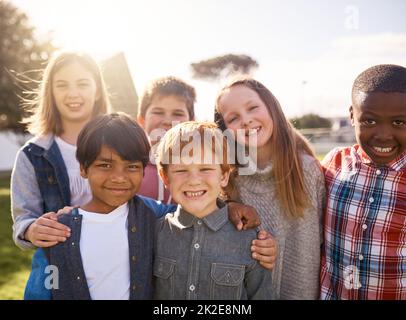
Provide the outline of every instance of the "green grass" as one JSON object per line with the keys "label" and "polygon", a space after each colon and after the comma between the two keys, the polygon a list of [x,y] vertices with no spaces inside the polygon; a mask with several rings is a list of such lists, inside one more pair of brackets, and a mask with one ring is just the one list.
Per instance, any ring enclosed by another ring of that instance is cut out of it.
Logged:
{"label": "green grass", "polygon": [[12,239],[12,222],[10,208],[10,192],[9,188],[10,182],[9,178],[0,179],[0,300],[10,299],[14,300],[23,298],[24,289],[31,267],[31,258],[34,251],[23,251],[15,245]]}

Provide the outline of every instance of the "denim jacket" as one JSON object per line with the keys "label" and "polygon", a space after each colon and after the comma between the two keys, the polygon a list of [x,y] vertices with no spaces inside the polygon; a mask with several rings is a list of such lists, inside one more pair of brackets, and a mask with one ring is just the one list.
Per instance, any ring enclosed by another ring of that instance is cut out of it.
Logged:
{"label": "denim jacket", "polygon": [[11,178],[11,196],[13,223],[13,237],[16,244],[23,249],[35,248],[34,245],[24,239],[24,234],[29,225],[45,212],[55,211],[66,206],[70,205],[70,190],[68,174],[60,151],[52,135],[47,136],[34,137],[18,152]]}
{"label": "denim jacket", "polygon": [[[152,269],[155,217],[153,213],[140,198],[135,197],[129,201],[128,226],[129,260],[130,266],[130,300],[152,299]],[[49,259],[50,265],[57,267],[59,278],[59,288],[52,290],[52,298],[56,300],[87,300],[91,299],[82,262],[80,250],[80,241],[82,217],[75,208],[71,214],[62,215],[58,220],[72,229],[72,234],[69,240],[59,244],[49,249]],[[97,263],[103,264],[103,260]]]}
{"label": "denim jacket", "polygon": [[[38,248],[35,252],[32,259],[32,269],[25,289],[24,298],[26,300],[50,300],[56,297],[52,295],[51,290],[47,289],[44,284],[48,275],[47,271],[47,267],[49,264],[50,253],[45,250],[47,249]],[[172,212],[176,209],[176,205],[166,205],[156,200],[141,196],[136,196],[148,209],[152,211],[153,215],[157,218],[161,217],[167,213]],[[72,242],[73,232],[71,236],[67,241],[67,243]],[[148,266],[148,270],[152,270],[152,263]],[[144,280],[148,282],[148,277]],[[147,271],[143,268],[143,272]],[[131,241],[129,244],[132,246]]]}
{"label": "denim jacket", "polygon": [[256,261],[251,258],[251,241],[256,238],[255,230],[237,231],[228,219],[227,206],[223,204],[222,208],[201,219],[189,214],[179,206],[176,212],[168,214],[159,220],[156,226],[156,232],[154,270],[154,298],[159,299],[199,300],[203,299],[228,300],[271,299],[271,272],[261,267]]}

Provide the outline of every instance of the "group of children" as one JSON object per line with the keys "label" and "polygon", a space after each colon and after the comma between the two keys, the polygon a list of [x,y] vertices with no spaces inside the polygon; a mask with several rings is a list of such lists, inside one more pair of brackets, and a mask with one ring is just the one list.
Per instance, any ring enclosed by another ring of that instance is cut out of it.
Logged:
{"label": "group of children", "polygon": [[[242,77],[234,79],[222,88],[215,102],[215,123],[194,121],[195,89],[180,79],[168,77],[153,81],[142,96],[137,122],[122,113],[109,114],[108,98],[97,64],[88,56],[75,53],[62,53],[52,59],[46,68],[33,115],[25,121],[34,137],[18,153],[12,175],[11,187],[14,240],[21,248],[37,248],[25,295],[27,299],[355,299],[406,299],[406,181],[404,175],[406,140],[406,68],[394,65],[380,65],[367,69],[354,82],[350,115],[356,132],[357,146],[334,150],[319,164],[309,144],[287,120],[278,101],[264,85],[252,78]],[[256,153],[254,174],[238,175],[238,169],[244,166],[231,151],[237,145],[249,148],[253,140]],[[49,265],[58,267],[58,285],[47,286],[45,268]],[[254,230],[258,216],[265,233]],[[221,131],[227,131],[234,138],[230,141]],[[242,222],[247,222],[240,232]]]}

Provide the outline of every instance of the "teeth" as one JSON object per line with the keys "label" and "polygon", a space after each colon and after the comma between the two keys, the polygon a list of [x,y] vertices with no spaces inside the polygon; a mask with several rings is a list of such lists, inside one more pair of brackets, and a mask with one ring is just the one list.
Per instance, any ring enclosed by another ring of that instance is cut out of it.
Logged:
{"label": "teeth", "polygon": [[73,104],[72,102],[72,104],[68,104],[69,107],[74,108],[80,107],[80,104],[78,103]]}
{"label": "teeth", "polygon": [[375,151],[376,150],[378,152],[384,153],[388,153],[392,151],[395,148],[391,147],[385,148],[377,147],[373,147]]}
{"label": "teeth", "polygon": [[205,192],[206,191],[191,192],[187,191],[185,192],[186,196],[191,197],[198,197],[204,194]]}
{"label": "teeth", "polygon": [[258,127],[256,128],[252,128],[248,130],[246,135],[249,136],[257,133],[261,128],[262,127]]}

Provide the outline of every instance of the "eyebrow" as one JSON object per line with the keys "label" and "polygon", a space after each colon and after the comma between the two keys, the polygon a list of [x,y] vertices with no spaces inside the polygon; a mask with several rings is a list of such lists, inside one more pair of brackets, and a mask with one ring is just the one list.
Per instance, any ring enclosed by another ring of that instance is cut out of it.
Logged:
{"label": "eyebrow", "polygon": [[[107,158],[99,157],[95,159],[98,161],[107,162],[111,163],[115,161],[115,160],[111,159],[113,158]],[[127,160],[123,159],[124,162],[133,163],[137,163],[142,161],[139,160]]]}
{"label": "eyebrow", "polygon": [[[245,106],[249,106],[250,104],[254,104],[254,100],[253,99],[249,99],[248,101],[244,103]],[[231,116],[229,115],[233,115],[237,113],[237,111],[234,111],[234,110],[230,112],[229,113],[224,115],[226,117]]]}
{"label": "eyebrow", "polygon": [[[76,82],[85,81],[91,82],[90,81],[92,80],[88,78],[80,78],[82,79],[77,79]],[[69,81],[65,80],[59,79],[57,80],[53,81],[56,83],[65,83]]]}
{"label": "eyebrow", "polygon": [[[362,115],[365,116],[366,116],[370,115],[379,117],[380,115],[372,111],[364,111]],[[406,110],[404,114],[396,114],[392,116],[388,116],[391,118],[393,118],[406,117]]]}
{"label": "eyebrow", "polygon": [[254,103],[255,102],[251,99],[250,99],[244,104],[247,106]]}
{"label": "eyebrow", "polygon": [[[165,108],[161,107],[152,107],[151,110],[163,111],[167,110]],[[184,111],[182,108],[178,108],[171,111],[179,111],[185,113],[185,109]]]}
{"label": "eyebrow", "polygon": [[112,162],[114,161],[110,158],[97,157],[96,160],[99,161],[108,162]]}

